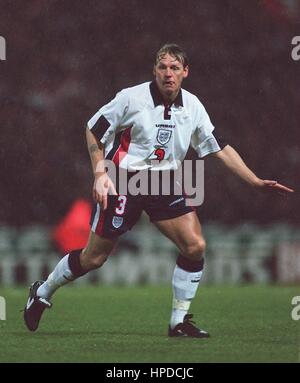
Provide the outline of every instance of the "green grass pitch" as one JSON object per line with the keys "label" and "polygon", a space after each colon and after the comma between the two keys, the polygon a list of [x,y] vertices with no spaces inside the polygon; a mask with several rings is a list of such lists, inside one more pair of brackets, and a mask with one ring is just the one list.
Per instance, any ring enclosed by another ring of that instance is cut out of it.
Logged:
{"label": "green grass pitch", "polygon": [[53,309],[45,311],[43,319],[37,332],[31,333],[26,330],[21,311],[27,299],[27,289],[15,288],[0,288],[0,295],[6,299],[6,320],[0,321],[0,362],[170,362],[189,362],[193,363],[210,362],[300,362],[300,321],[294,321],[291,317],[292,306],[291,301],[293,296],[300,295],[299,287],[267,286],[248,285],[239,287],[217,286],[201,286],[191,307],[196,322],[212,334],[210,339],[167,338],[166,333],[170,314],[171,300],[171,286],[112,287],[92,286],[64,287],[58,291],[53,300]]}

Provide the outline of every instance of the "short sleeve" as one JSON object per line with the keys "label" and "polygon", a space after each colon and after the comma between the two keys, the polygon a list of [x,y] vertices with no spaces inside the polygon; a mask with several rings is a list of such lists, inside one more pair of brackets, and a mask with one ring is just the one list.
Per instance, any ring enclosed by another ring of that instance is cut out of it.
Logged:
{"label": "short sleeve", "polygon": [[126,113],[128,109],[129,102],[129,98],[126,92],[123,90],[117,94],[115,98],[107,104],[101,107],[92,118],[88,121],[87,125],[90,130],[95,136],[96,138],[104,144],[111,135],[115,133],[117,129],[121,128],[125,122],[126,118]]}
{"label": "short sleeve", "polygon": [[196,106],[197,108],[195,115],[196,117],[196,128],[192,136],[191,141],[191,145],[195,150],[200,158],[201,158],[211,153],[217,152],[221,150],[223,145],[220,145],[213,132],[215,129],[214,125],[212,124],[208,114],[203,106],[197,98]]}

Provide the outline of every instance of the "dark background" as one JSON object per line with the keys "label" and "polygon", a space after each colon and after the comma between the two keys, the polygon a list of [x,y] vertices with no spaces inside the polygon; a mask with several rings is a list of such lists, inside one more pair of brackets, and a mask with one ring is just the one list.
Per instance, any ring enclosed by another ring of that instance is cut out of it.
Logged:
{"label": "dark background", "polygon": [[183,87],[199,96],[218,131],[226,135],[229,143],[236,148],[251,168],[262,178],[275,179],[299,191],[287,200],[257,193],[224,170],[211,157],[205,161],[205,202],[198,212],[206,222],[213,221],[236,224],[244,220],[260,223],[286,222],[300,224],[299,169],[300,160],[299,121],[300,61],[292,61],[291,54],[293,36],[300,35],[300,8],[297,2],[292,12],[277,1],[207,0],[167,1],[109,0],[99,1],[59,1],[10,1],[0,1],[0,35],[6,38],[8,60],[0,62],[0,112],[1,136],[0,147],[1,177],[0,196],[1,200],[0,223],[19,226],[35,223],[53,224],[62,217],[75,199],[79,197],[91,198],[92,175],[85,143],[84,127],[88,119],[119,90],[152,79],[152,67],[156,51],[166,42],[176,42],[186,50],[190,59],[190,75]]}

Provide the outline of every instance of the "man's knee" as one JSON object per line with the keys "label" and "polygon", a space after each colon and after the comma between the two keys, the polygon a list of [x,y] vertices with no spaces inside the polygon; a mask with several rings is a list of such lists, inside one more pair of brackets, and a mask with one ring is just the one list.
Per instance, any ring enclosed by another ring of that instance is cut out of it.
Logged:
{"label": "man's knee", "polygon": [[85,248],[82,252],[81,261],[81,266],[87,270],[91,270],[99,268],[105,263],[109,255],[109,253],[105,252],[104,251],[100,249],[96,249],[87,251]]}
{"label": "man's knee", "polygon": [[192,260],[199,261],[203,259],[205,251],[206,245],[204,238],[197,238],[197,239],[190,243],[186,245],[182,251],[182,255]]}
{"label": "man's knee", "polygon": [[105,238],[100,237],[91,231],[88,242],[86,246],[83,250],[81,254],[80,261],[81,265],[84,269],[88,271],[99,268],[105,263],[107,259],[114,247],[115,241]]}
{"label": "man's knee", "polygon": [[91,269],[96,269],[101,267],[106,261],[108,257],[108,255],[106,254],[101,254],[97,256],[90,259],[90,263]]}

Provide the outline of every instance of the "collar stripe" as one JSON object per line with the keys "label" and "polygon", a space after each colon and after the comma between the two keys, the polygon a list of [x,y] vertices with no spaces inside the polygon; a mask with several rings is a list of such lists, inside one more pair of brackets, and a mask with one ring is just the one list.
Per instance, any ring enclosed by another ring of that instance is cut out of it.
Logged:
{"label": "collar stripe", "polygon": [[[155,107],[162,104],[164,105],[165,103],[161,94],[159,90],[155,81],[152,81],[149,86],[150,87],[150,91],[153,101]],[[182,91],[181,89],[180,89],[178,94],[172,104],[176,105],[177,106],[183,106]]]}

